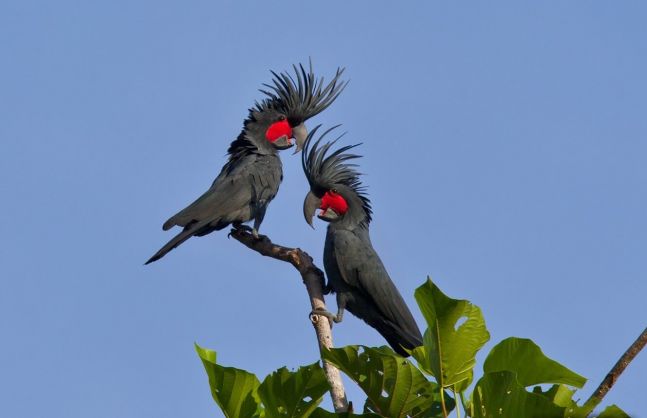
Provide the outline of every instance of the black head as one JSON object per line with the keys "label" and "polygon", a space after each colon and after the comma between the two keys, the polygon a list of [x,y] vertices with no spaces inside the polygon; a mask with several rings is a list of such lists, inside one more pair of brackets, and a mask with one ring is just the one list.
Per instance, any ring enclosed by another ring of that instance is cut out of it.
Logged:
{"label": "black head", "polygon": [[304,122],[310,118],[320,113],[333,103],[346,86],[348,82],[339,80],[345,69],[338,68],[334,77],[329,83],[325,84],[323,77],[318,79],[314,75],[311,61],[307,72],[302,64],[293,65],[294,75],[285,72],[281,73],[271,72],[274,77],[271,84],[263,84],[268,90],[259,90],[269,97],[256,105],[256,110],[261,111],[273,109],[285,115],[293,133],[297,145],[295,153],[302,149],[308,134]]}
{"label": "black head", "polygon": [[254,123],[247,124],[246,129],[246,134],[251,138],[255,139],[262,148],[282,150],[289,148],[293,146],[291,139],[294,138],[294,130],[289,123],[287,116],[284,112],[273,108],[269,108],[262,111],[252,110],[251,117]]}
{"label": "black head", "polygon": [[310,190],[304,201],[304,216],[307,223],[313,226],[312,221],[317,208],[322,210],[318,217],[327,222],[336,222],[343,221],[367,225],[370,223],[372,212],[370,202],[365,193],[365,188],[361,183],[358,172],[354,168],[358,166],[347,161],[360,158],[360,156],[346,152],[360,144],[345,146],[329,153],[331,148],[343,134],[331,141],[319,146],[323,139],[339,125],[327,130],[315,142],[313,138],[320,127],[320,125],[313,129],[306,139],[302,156],[302,164],[304,172],[310,185]]}

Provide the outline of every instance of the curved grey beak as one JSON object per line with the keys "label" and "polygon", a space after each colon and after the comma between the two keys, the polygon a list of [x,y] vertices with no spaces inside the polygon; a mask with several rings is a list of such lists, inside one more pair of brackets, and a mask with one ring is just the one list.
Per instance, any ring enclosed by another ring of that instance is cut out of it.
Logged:
{"label": "curved grey beak", "polygon": [[318,214],[318,218],[324,221],[329,222],[333,222],[339,218],[339,216],[333,209],[329,208],[324,212],[319,215]]}
{"label": "curved grey beak", "polygon": [[288,135],[284,135],[279,138],[272,144],[276,149],[280,150],[284,150],[289,148],[293,146],[293,144],[287,136]]}
{"label": "curved grey beak", "polygon": [[303,122],[301,124],[293,128],[292,130],[294,138],[295,138],[296,146],[294,154],[296,154],[302,150],[308,134],[307,128],[305,126]]}
{"label": "curved grey beak", "polygon": [[307,195],[304,201],[303,207],[303,211],[304,217],[307,223],[314,229],[313,222],[313,218],[316,211],[321,205],[321,199],[319,198],[310,191]]}

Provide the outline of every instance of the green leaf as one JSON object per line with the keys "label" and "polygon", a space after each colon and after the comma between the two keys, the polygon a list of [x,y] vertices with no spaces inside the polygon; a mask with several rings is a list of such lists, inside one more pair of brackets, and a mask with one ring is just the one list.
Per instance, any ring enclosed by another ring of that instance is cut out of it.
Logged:
{"label": "green leaf", "polygon": [[258,389],[258,394],[264,407],[265,415],[268,418],[290,417],[291,418],[308,417],[322,400],[322,396],[330,389],[322,369],[318,362],[308,366],[300,367],[296,372],[290,372],[285,366],[266,377]]}
{"label": "green leaf", "polygon": [[545,397],[555,404],[562,407],[569,408],[576,408],[577,406],[575,402],[572,398],[575,392],[575,391],[570,389],[568,386],[561,384],[556,384],[551,386],[548,390],[542,391],[542,387],[537,386],[533,389],[533,393],[539,394]]}
{"label": "green leaf", "polygon": [[565,409],[554,404],[547,398],[539,394],[527,392],[523,386],[518,382],[514,373],[507,371],[486,373],[478,382],[472,395],[473,399],[472,404],[473,412],[472,417],[477,418],[509,417],[514,418],[563,418]]}
{"label": "green leaf", "polygon": [[260,383],[256,376],[246,371],[230,367],[226,367],[216,364],[216,351],[205,349],[196,344],[195,345],[196,350],[203,363],[208,376],[212,396],[227,418],[247,418],[260,416],[260,405],[255,393]]}
{"label": "green leaf", "polygon": [[608,407],[596,418],[630,418],[628,414],[625,413],[625,412],[615,405],[612,405]]}
{"label": "green leaf", "polygon": [[467,378],[458,382],[453,386],[452,390],[456,392],[463,392],[469,387],[473,380],[473,369],[469,371]]}
{"label": "green leaf", "polygon": [[584,418],[588,417],[590,412],[579,406],[573,398],[575,391],[563,384],[557,384],[552,386],[547,390],[543,392],[541,387],[537,386],[533,389],[533,393],[541,395],[552,401],[555,405],[566,408],[564,418]]}
{"label": "green leaf", "polygon": [[310,418],[381,418],[380,415],[370,413],[366,413],[359,415],[351,413],[336,413],[327,411],[321,408],[317,408],[310,416]]}
{"label": "green leaf", "polygon": [[[395,418],[411,416],[419,417],[442,416],[442,409],[440,401],[440,387],[436,384],[427,380],[421,372],[407,360],[396,354],[388,347],[372,348],[361,346],[348,346],[340,348],[321,351],[324,359],[335,365],[359,385],[367,395],[368,399],[369,411],[375,412],[384,417]],[[454,408],[454,400],[446,394],[445,401],[448,411]]]}
{"label": "green leaf", "polygon": [[[428,325],[423,338],[424,345],[413,350],[412,354],[424,370],[435,377],[439,384],[443,387],[449,387],[456,384],[459,389],[464,389],[470,384],[473,375],[472,370],[476,362],[475,355],[490,338],[480,308],[466,300],[449,299],[429,278],[426,283],[419,287],[415,292],[415,297]],[[462,317],[466,320],[456,328],[457,323]]]}
{"label": "green leaf", "polygon": [[516,373],[517,379],[523,387],[543,383],[559,383],[581,388],[586,382],[585,378],[544,355],[539,346],[528,339],[510,337],[497,344],[491,351],[486,359],[483,367],[485,373],[500,371],[510,371]]}

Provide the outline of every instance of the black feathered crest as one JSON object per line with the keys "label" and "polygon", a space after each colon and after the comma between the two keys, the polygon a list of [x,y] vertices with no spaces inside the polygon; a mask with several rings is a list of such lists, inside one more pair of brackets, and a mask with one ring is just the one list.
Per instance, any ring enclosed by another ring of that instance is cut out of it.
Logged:
{"label": "black feathered crest", "polygon": [[260,112],[266,108],[271,107],[283,112],[290,118],[292,123],[299,124],[321,112],[331,105],[347,85],[347,81],[339,81],[345,68],[338,68],[334,77],[325,87],[323,77],[317,79],[313,73],[312,62],[310,62],[308,73],[302,64],[293,65],[295,77],[286,72],[282,73],[271,72],[274,77],[271,84],[262,84],[270,90],[259,90],[270,97],[255,105]]}
{"label": "black feathered crest", "polygon": [[361,157],[362,156],[346,152],[362,144],[343,146],[327,155],[331,147],[346,134],[344,132],[333,140],[319,146],[327,135],[341,125],[336,125],[322,133],[315,142],[313,138],[322,125],[317,125],[309,134],[305,142],[302,158],[302,167],[313,192],[320,193],[337,188],[341,185],[346,186],[356,193],[361,200],[367,223],[371,221],[372,210],[370,201],[366,193],[366,188],[360,181],[360,173],[356,170],[357,164],[347,162]]}

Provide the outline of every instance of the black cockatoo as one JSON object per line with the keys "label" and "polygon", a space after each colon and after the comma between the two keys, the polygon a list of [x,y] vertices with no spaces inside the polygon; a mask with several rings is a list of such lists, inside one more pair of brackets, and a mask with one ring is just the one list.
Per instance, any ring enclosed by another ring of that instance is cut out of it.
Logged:
{"label": "black cockatoo", "polygon": [[389,276],[381,260],[371,244],[369,233],[372,211],[370,202],[360,181],[359,174],[355,169],[357,165],[347,162],[360,157],[346,152],[358,145],[344,146],[333,152],[328,152],[336,140],[320,145],[325,136],[335,128],[325,131],[315,143],[312,139],[319,127],[318,125],[307,138],[302,156],[303,169],[310,185],[310,190],[305,199],[303,208],[306,221],[311,225],[316,209],[322,210],[318,217],[328,223],[324,252],[324,265],[328,281],[326,290],[335,293],[338,307],[337,315],[324,311],[316,311],[312,313],[325,315],[335,322],[341,322],[345,308],[379,332],[396,352],[404,356],[409,356],[403,348],[412,349],[423,344],[421,333],[408,307]]}
{"label": "black cockatoo", "polygon": [[229,158],[220,173],[206,192],[191,204],[167,220],[163,225],[164,231],[176,226],[184,227],[182,231],[172,239],[145,263],[156,261],[192,236],[202,236],[224,228],[231,224],[235,227],[243,227],[242,223],[254,220],[252,232],[256,237],[269,203],[276,195],[283,177],[281,161],[277,152],[294,146],[290,139],[295,138],[297,152],[302,149],[307,133],[304,122],[327,108],[338,96],[347,84],[340,79],[344,69],[338,69],[333,79],[325,86],[323,79],[316,79],[312,71],[312,64],[308,72],[301,66],[293,66],[295,75],[273,72],[273,84],[264,84],[267,90],[261,90],[267,97],[250,109],[241,133],[231,144],[228,150]]}

